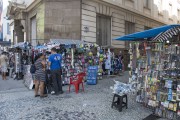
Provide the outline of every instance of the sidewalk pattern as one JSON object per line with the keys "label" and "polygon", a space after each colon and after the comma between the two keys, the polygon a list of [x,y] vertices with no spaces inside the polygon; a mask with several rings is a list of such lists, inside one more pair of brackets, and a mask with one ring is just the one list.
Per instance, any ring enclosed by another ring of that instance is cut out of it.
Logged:
{"label": "sidewalk pattern", "polygon": [[84,93],[80,91],[80,94],[75,94],[74,92],[68,93],[66,85],[64,88],[65,93],[63,95],[55,96],[50,95],[46,98],[41,99],[39,98],[34,98],[34,92],[26,89],[22,89],[18,91],[6,92],[0,92],[0,120],[141,120],[150,114],[151,114],[151,110],[150,110],[135,102],[135,95],[129,95],[128,103],[129,101],[128,109],[123,109],[122,113],[117,110],[111,108],[111,104],[113,95],[111,89],[110,91],[110,87],[114,84],[113,80],[115,79],[120,80],[121,78],[107,78],[99,81],[97,85],[93,86],[86,85]]}

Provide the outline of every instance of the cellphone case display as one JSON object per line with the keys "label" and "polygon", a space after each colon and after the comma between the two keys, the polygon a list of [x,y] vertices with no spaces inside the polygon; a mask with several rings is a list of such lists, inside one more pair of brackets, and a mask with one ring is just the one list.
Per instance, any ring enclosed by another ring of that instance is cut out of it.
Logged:
{"label": "cellphone case display", "polygon": [[[63,67],[62,72],[63,84],[69,84],[70,78],[71,77],[75,75],[76,75],[81,72],[85,72],[85,74],[87,70],[86,69],[88,65],[88,64],[84,62],[85,60],[85,56],[83,54],[75,56],[74,55],[74,60],[71,54],[71,49],[67,49],[66,56],[64,53],[63,56],[62,65]],[[73,64],[72,66],[72,59],[74,63]]]}
{"label": "cellphone case display", "polygon": [[[176,119],[178,114],[179,116],[180,114],[180,108],[179,104],[180,98],[180,42],[179,42],[168,44],[164,42],[163,43],[157,42],[144,42],[140,43],[134,43],[130,44],[130,49],[129,51],[131,60],[129,66],[131,69],[130,73],[131,77],[130,80],[132,80],[132,76],[136,76],[137,80],[136,78],[138,89],[137,94],[136,101],[142,103],[146,106],[152,108],[153,108],[155,114],[158,116],[169,119]],[[137,57],[137,59],[136,60],[133,58]]]}

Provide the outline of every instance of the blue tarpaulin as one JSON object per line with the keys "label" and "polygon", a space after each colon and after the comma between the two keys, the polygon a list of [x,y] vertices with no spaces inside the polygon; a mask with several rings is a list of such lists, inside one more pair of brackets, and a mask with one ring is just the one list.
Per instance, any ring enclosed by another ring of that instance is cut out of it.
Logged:
{"label": "blue tarpaulin", "polygon": [[163,41],[165,39],[169,37],[173,37],[172,36],[177,34],[180,30],[180,24],[175,24],[177,25],[167,25],[151,29],[140,32],[135,33],[119,37],[114,40],[129,41],[133,41],[148,40],[154,40],[154,39]]}

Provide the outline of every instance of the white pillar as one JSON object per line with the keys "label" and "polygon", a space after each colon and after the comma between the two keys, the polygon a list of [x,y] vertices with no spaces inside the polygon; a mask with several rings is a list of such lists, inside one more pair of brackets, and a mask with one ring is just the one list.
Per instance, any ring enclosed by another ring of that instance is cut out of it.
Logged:
{"label": "white pillar", "polygon": [[24,32],[24,42],[26,42],[26,32]]}

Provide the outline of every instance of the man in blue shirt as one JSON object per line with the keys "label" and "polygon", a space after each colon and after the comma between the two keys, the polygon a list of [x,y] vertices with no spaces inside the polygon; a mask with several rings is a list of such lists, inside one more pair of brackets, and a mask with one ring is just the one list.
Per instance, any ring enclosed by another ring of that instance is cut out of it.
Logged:
{"label": "man in blue shirt", "polygon": [[49,64],[51,72],[53,85],[54,89],[56,95],[64,93],[63,92],[62,87],[61,72],[61,65],[62,57],[59,53],[58,55],[57,52],[56,48],[52,48],[51,51],[51,55],[49,57]]}

